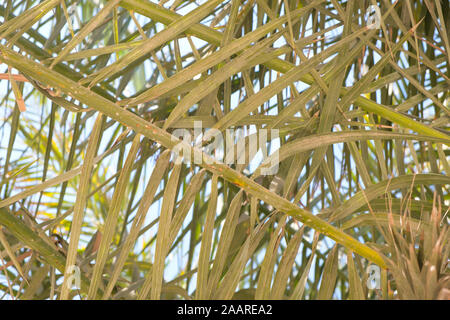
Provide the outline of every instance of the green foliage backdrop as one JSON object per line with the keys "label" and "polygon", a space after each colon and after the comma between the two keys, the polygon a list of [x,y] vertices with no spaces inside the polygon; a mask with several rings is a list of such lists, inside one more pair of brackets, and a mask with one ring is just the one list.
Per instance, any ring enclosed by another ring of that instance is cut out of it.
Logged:
{"label": "green foliage backdrop", "polygon": [[[0,99],[2,120],[0,126],[0,296],[4,299],[446,299],[450,299],[448,208],[450,180],[449,152],[450,16],[449,1],[261,0],[159,0],[1,0],[0,13]],[[240,129],[247,149],[260,130],[278,130],[279,137],[259,144],[259,153],[242,164],[211,163],[206,149],[193,142],[185,147],[202,162],[177,162],[171,151],[178,146],[177,128],[194,135],[196,122],[225,134],[226,130]],[[266,154],[278,155],[277,173],[263,176],[261,169]]]}

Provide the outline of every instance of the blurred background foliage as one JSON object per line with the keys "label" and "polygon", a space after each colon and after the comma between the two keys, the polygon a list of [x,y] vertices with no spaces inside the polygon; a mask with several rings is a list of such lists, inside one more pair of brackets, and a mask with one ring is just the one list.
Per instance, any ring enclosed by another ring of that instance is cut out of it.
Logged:
{"label": "blurred background foliage", "polygon": [[[449,112],[450,14],[448,1],[304,0],[155,1],[143,0],[0,0],[0,101],[1,105],[0,146],[0,294],[3,299],[438,299],[450,299],[449,260]],[[177,127],[193,131],[195,121],[202,121],[204,128],[243,130],[245,144],[260,129],[279,129],[279,138],[260,145],[261,151],[245,164],[177,164],[169,151],[176,145],[171,135]],[[279,172],[264,176],[257,169],[266,154],[279,153]],[[381,10],[380,26],[374,26],[374,6]],[[80,288],[74,280],[74,265],[80,269]],[[379,275],[366,272],[369,265],[379,266]],[[379,287],[367,285],[379,276]]]}

